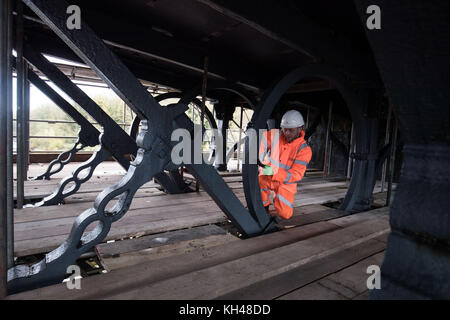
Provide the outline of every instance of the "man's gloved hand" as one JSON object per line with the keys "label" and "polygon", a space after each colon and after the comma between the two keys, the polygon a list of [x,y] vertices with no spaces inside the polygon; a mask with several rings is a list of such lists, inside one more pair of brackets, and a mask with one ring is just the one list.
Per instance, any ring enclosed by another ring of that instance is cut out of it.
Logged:
{"label": "man's gloved hand", "polygon": [[267,175],[269,176],[273,175],[273,168],[272,170],[271,166],[267,165],[262,169],[262,173],[263,175]]}

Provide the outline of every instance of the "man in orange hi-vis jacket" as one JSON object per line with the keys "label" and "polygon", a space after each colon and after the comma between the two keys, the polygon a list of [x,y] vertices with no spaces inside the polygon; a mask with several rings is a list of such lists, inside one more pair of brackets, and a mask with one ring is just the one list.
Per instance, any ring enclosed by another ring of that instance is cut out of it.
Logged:
{"label": "man in orange hi-vis jacket", "polygon": [[260,168],[259,181],[262,202],[267,211],[276,218],[276,214],[269,210],[269,206],[273,200],[277,215],[283,219],[288,219],[293,215],[294,196],[297,191],[297,184],[303,177],[312,155],[311,149],[304,138],[305,134],[303,129],[304,125],[304,121],[301,113],[295,110],[290,110],[283,115],[281,123],[281,130],[275,129],[266,132],[262,135],[259,153],[259,159],[264,167]]}

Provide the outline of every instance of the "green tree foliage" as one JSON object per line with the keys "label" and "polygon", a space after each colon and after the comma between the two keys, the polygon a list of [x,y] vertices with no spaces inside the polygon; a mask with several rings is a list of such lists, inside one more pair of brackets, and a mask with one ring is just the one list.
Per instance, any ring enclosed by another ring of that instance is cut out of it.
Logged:
{"label": "green tree foliage", "polygon": [[[30,119],[37,120],[45,120],[50,122],[30,122],[30,136],[36,136],[59,137],[77,137],[80,127],[75,123],[63,123],[51,122],[56,120],[73,121],[68,115],[52,102],[48,101],[37,106],[33,106],[31,109]],[[85,91],[102,109],[107,114],[123,128],[124,110],[124,102],[111,91],[113,90],[105,89],[101,93],[97,92],[93,94],[89,91]],[[30,143],[31,151],[64,151],[70,149],[74,144],[77,138],[31,138]],[[239,134],[237,125],[231,120],[228,141],[228,147],[231,147],[234,141],[238,141]],[[200,124],[200,109],[190,104],[186,113],[196,124]],[[126,125],[125,129],[128,133],[129,126],[132,122],[134,114],[129,107],[126,107],[125,118]],[[73,102],[69,101],[76,109],[92,123],[97,122],[79,106]],[[246,110],[247,116],[243,116],[243,128],[245,129],[252,114],[252,110]],[[237,124],[240,120],[240,108],[236,108],[233,118]],[[204,151],[209,148],[209,141],[204,141],[203,146]],[[176,103],[176,99],[169,99],[162,104]],[[205,119],[204,123],[206,130],[211,128],[209,122]],[[207,102],[206,106],[213,114],[213,109],[211,104]],[[101,125],[93,124],[100,131],[102,131]],[[211,140],[208,134],[205,140]],[[83,150],[92,150],[96,148],[87,148]]]}
{"label": "green tree foliage", "polygon": [[[30,122],[30,136],[61,136],[76,137],[80,128],[78,124],[74,123],[61,123],[51,122],[53,120],[73,121],[68,115],[53,103],[49,102],[32,108],[30,112],[30,119],[37,120],[45,120],[50,122]],[[124,102],[114,95],[98,95],[90,96],[103,110],[107,114],[116,122],[122,124],[124,115]],[[31,138],[30,143],[31,151],[58,151],[67,150],[72,147],[76,140],[72,138]],[[71,103],[77,110],[91,122],[93,123],[96,121],[86,113],[82,108],[75,104]],[[128,126],[131,122],[133,117],[131,110],[127,107],[125,119]],[[101,125],[93,124],[100,131],[102,131]],[[128,130],[129,126],[125,128]]]}

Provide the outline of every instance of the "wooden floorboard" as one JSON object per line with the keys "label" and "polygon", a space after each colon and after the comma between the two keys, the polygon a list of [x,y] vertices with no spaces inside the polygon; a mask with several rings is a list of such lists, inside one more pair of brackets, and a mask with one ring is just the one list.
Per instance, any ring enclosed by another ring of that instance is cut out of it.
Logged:
{"label": "wooden floorboard", "polygon": [[[162,209],[161,207],[139,208],[129,210],[121,219],[114,223],[114,225],[120,225],[131,222],[138,216],[148,217],[152,221],[169,218],[174,218],[210,212],[215,212],[220,210],[216,203],[210,199],[206,201],[189,203],[182,205],[175,205],[167,206]],[[22,240],[31,237],[38,238],[38,234],[25,235],[19,234],[22,232],[26,232],[32,230],[40,230],[44,236],[48,235],[45,229],[54,229],[54,231],[48,231],[57,234],[57,227],[70,225],[75,221],[76,215],[68,217],[42,220],[38,220],[27,222],[17,223],[15,229],[18,233],[15,239]],[[144,221],[145,218],[139,217],[135,222]],[[79,211],[79,214],[83,212],[84,211]]]}
{"label": "wooden floorboard", "polygon": [[[356,299],[365,299],[369,296],[365,284],[366,274],[361,273],[367,263],[381,263],[389,233],[388,207],[352,214],[323,205],[342,199],[346,193],[349,181],[337,176],[324,180],[320,171],[311,171],[298,186],[293,217],[278,224],[281,231],[244,240],[237,238],[215,224],[227,225],[227,218],[207,193],[203,191],[176,195],[167,195],[156,189],[154,184],[150,183],[138,191],[127,214],[113,225],[104,242],[96,246],[95,251],[108,273],[83,278],[81,290],[68,290],[64,284],[39,289],[7,297],[11,299],[250,299],[303,299],[307,298]],[[122,176],[114,175],[87,183],[83,192],[69,197],[65,205],[15,210],[15,255],[23,256],[52,251],[66,239],[77,216],[93,205],[93,201],[100,191],[120,180]],[[241,174],[220,174],[245,207],[245,199]],[[43,187],[41,194],[56,186],[57,181],[27,181],[28,190]],[[376,183],[374,193],[374,207],[384,205],[386,192],[380,193],[380,182]],[[93,229],[93,224],[86,231]]]}
{"label": "wooden floorboard", "polygon": [[325,234],[289,245],[242,258],[166,280],[146,285],[142,285],[138,288],[110,296],[104,297],[110,299],[214,299],[239,289],[273,277],[299,267],[317,259],[321,259],[374,238],[379,235],[389,231],[388,222],[383,219],[374,219],[367,222]]}
{"label": "wooden floorboard", "polygon": [[[322,221],[328,221],[336,226],[345,227],[377,217],[387,217],[388,212],[387,208],[377,209],[370,212],[355,214],[355,219],[347,219],[343,220],[339,218],[343,216],[342,211],[337,210],[318,205],[311,205],[313,206],[300,207],[303,209],[294,213],[294,218],[278,224],[279,228],[290,228],[297,227],[309,224],[313,224]],[[131,253],[127,255],[122,255],[120,258],[104,259],[109,269],[126,266],[133,265],[137,263],[146,261],[146,255],[141,252]],[[102,259],[103,257],[109,258],[110,255],[107,250],[106,253],[101,254]],[[128,242],[145,242],[145,240],[133,239]],[[108,248],[109,244],[100,244],[104,248]],[[160,235],[155,235],[147,237],[150,239]],[[384,238],[377,239],[377,240],[387,242]],[[291,221],[288,227],[285,226],[288,221]],[[133,263],[128,263],[127,260],[133,260]],[[297,218],[302,218],[304,217],[307,219],[294,219]],[[347,212],[344,216],[348,214]],[[114,252],[121,253],[116,251]]]}
{"label": "wooden floorboard", "polygon": [[214,235],[221,235],[226,234],[225,230],[215,225],[207,225],[192,228],[160,233],[156,235],[148,236],[109,243],[100,244],[96,246],[97,251],[101,254],[103,258],[108,258],[120,254],[142,250],[172,244],[177,242],[201,238]]}
{"label": "wooden floorboard", "polygon": [[[164,260],[162,263],[166,263],[165,262],[165,258],[185,255],[189,254],[195,250],[197,252],[201,251],[206,256],[211,248],[228,244],[235,241],[240,241],[240,239],[228,233],[225,234],[215,235],[209,235],[205,237],[196,238],[188,240],[184,240],[173,243],[155,247],[152,247],[136,251],[123,253],[113,256],[105,258],[101,253],[99,253],[101,264],[104,269],[110,272],[119,269],[125,269],[132,270],[137,265],[145,263],[146,264],[152,261],[160,260]],[[199,258],[201,262],[203,257]],[[187,263],[185,267],[190,266]]]}
{"label": "wooden floorboard", "polygon": [[[226,221],[226,217],[207,193],[201,192],[175,195],[159,195],[147,198],[137,198],[133,200],[129,212],[121,219],[113,224],[110,232],[105,240],[113,240],[133,236],[139,236],[196,226]],[[15,256],[21,256],[51,251],[62,243],[68,236],[75,218],[85,210],[91,208],[92,204],[83,202],[75,204],[15,210]],[[338,188],[340,184],[333,183],[329,186],[326,182],[322,182],[305,185],[303,190],[296,194],[295,206],[304,206],[310,204],[326,203],[342,198],[347,190]],[[345,215],[345,213],[332,211],[329,215],[325,212],[318,214],[299,218],[295,216],[286,223],[286,227],[308,223],[308,218],[311,222],[320,221],[319,214],[326,220],[333,217]],[[245,196],[243,190],[234,189],[238,198],[245,206]],[[87,230],[91,230],[95,225],[91,225]]]}
{"label": "wooden floorboard", "polygon": [[[348,182],[344,181],[331,182],[324,180],[309,180],[311,181],[302,182],[298,187],[299,192],[314,189],[320,189],[324,187],[323,185],[327,183],[327,187],[348,188]],[[67,197],[64,201],[65,204],[68,204],[84,202],[93,202],[99,194],[98,192],[87,192],[85,193],[78,193],[74,195]],[[155,196],[166,195],[163,191],[156,191],[150,187],[145,189],[139,189],[136,194],[134,198],[151,197]],[[232,190],[235,193],[243,192],[242,184],[240,187],[233,187]],[[200,193],[206,193],[201,187],[200,189]],[[241,180],[243,177],[237,177]]]}
{"label": "wooden floorboard", "polygon": [[[193,214],[189,216],[185,216],[173,218],[168,217],[156,220],[152,217],[147,215],[139,216],[131,221],[125,218],[121,224],[113,224],[110,231],[103,241],[121,239],[134,236],[140,236],[173,230],[198,226],[202,225],[222,222],[226,220],[225,215],[220,211],[198,214]],[[67,224],[59,227],[56,231],[52,231],[52,228],[42,230],[46,232],[45,236],[41,237],[44,233],[31,236],[30,239],[19,240],[15,241],[15,256],[22,256],[50,251],[56,248],[66,240],[72,224]],[[39,238],[34,238],[39,235]]]}
{"label": "wooden floorboard", "polygon": [[[46,220],[51,219],[69,217],[75,217],[85,210],[91,208],[94,204],[91,202],[85,202],[81,203],[71,204],[56,206],[52,206],[31,208],[17,209],[15,211],[15,223]],[[163,195],[147,198],[134,198],[130,206],[130,210],[150,208],[158,208],[174,205],[186,205],[190,203],[199,203],[205,201],[212,201],[210,197],[205,193],[189,193],[187,194],[167,195]]]}
{"label": "wooden floorboard", "polygon": [[[319,300],[336,299],[340,300],[361,299],[367,299],[369,291],[367,287],[367,280],[370,275],[367,271],[368,266],[373,265],[381,266],[382,261],[386,250],[378,250],[366,251],[366,248],[363,255],[359,252],[355,252],[354,255],[355,260],[352,264],[348,263],[346,267],[341,270],[331,273],[309,284],[302,286],[286,294],[280,296],[278,299],[285,300]],[[343,262],[345,258],[336,257],[335,261],[330,261],[327,263]],[[383,248],[379,244],[383,242],[379,242],[378,247]],[[364,259],[357,259],[364,256]]]}
{"label": "wooden floorboard", "polygon": [[[181,242],[181,247],[168,249],[163,253],[168,253],[172,256],[158,259],[152,250],[143,250],[119,256],[115,269],[109,273],[83,279],[83,290],[72,290],[68,292],[64,284],[39,289],[8,297],[12,299],[54,299],[129,298],[158,299],[162,298],[175,299],[204,299],[219,298],[232,293],[251,292],[242,289],[254,286],[302,267],[306,268],[317,260],[326,259],[342,252],[343,262],[330,269],[324,269],[315,275],[316,278],[339,270],[370,252],[353,249],[362,246],[378,250],[385,248],[385,236],[389,230],[387,210],[378,209],[362,218],[350,220],[343,217],[291,228],[278,232],[245,240],[230,241],[219,235],[211,243],[224,241],[226,244],[210,247],[205,243],[196,243],[202,248],[194,248],[189,252],[180,254],[190,241]],[[296,288],[289,287],[287,291],[277,290],[277,298],[300,287],[296,281]],[[309,214],[319,211],[320,206],[312,205]],[[222,278],[213,280],[214,275]],[[364,294],[360,293],[359,298],[364,298]],[[126,261],[132,259],[131,264]]]}
{"label": "wooden floorboard", "polygon": [[341,228],[326,222],[320,222],[315,224],[299,227],[244,240],[233,241],[225,245],[221,245],[210,248],[201,248],[195,249],[188,253],[183,254],[137,264],[132,269],[132,277],[129,268],[122,268],[109,273],[86,278],[83,282],[83,289],[69,292],[64,284],[52,286],[22,293],[9,298],[14,299],[54,299],[58,297],[62,299],[85,299],[100,298],[106,295],[119,293],[125,290],[139,286],[143,283],[155,282],[159,281],[223,263],[297,242],[321,234]]}
{"label": "wooden floorboard", "polygon": [[[343,297],[336,292],[330,291],[321,292],[320,296],[311,294],[308,290],[318,290],[313,284],[317,280],[333,274],[338,270],[345,268],[377,253],[385,251],[386,244],[374,239],[371,239],[363,243],[336,253],[321,259],[318,259],[294,269],[265,280],[229,293],[218,298],[218,299],[237,300],[253,300],[292,299],[316,299],[320,297],[323,299],[342,299]],[[296,295],[306,287],[304,294],[300,297]],[[363,285],[366,279],[361,279]],[[362,272],[363,277],[368,275]],[[298,292],[296,293],[290,293],[294,291]],[[312,287],[308,287],[311,283]],[[358,295],[355,292],[354,296]]]}
{"label": "wooden floorboard", "polygon": [[[89,181],[81,185],[80,189],[77,194],[66,198],[66,203],[85,201],[93,201],[96,195],[106,188],[120,181],[123,177],[123,175],[94,175]],[[50,180],[25,181],[24,188],[25,200],[34,200],[41,199],[49,195],[55,191],[59,183],[63,179],[54,179]],[[243,187],[242,182],[242,177],[240,173],[234,173],[230,175],[220,174],[230,188],[234,189]],[[142,186],[138,191],[136,195],[147,194],[159,193],[162,192],[158,189],[159,185],[151,181]],[[305,177],[300,185],[311,183],[335,181],[336,179],[339,181],[346,181],[345,177],[335,177],[324,179],[321,177],[311,176],[313,177]],[[14,192],[16,192],[16,188],[14,185]],[[14,199],[16,199],[16,194],[14,194]]]}
{"label": "wooden floorboard", "polygon": [[[24,182],[24,191],[25,199],[39,199],[47,196],[54,192],[57,188],[58,184],[61,179],[56,180],[28,181]],[[94,192],[100,193],[102,191],[106,188],[118,182],[122,179],[122,176],[97,176],[91,178],[88,182],[81,184],[80,188],[77,193],[78,194]],[[152,189],[156,192],[159,185],[151,181],[142,186],[141,189]],[[16,195],[14,192],[14,199],[16,199]],[[16,193],[17,188],[14,188],[14,189]]]}
{"label": "wooden floorboard", "polygon": [[[49,180],[33,180],[25,181],[24,186],[24,191],[25,199],[39,199],[49,195],[57,189],[58,185],[62,178],[53,179]],[[120,181],[124,175],[96,175],[94,174],[87,183],[82,184],[77,194],[91,193],[94,192],[99,193],[106,188]],[[242,181],[242,177],[240,173],[222,173],[221,176],[227,182]],[[155,193],[160,184],[150,181],[143,185],[140,189],[150,189]],[[16,197],[16,182],[14,182],[14,200]]]}

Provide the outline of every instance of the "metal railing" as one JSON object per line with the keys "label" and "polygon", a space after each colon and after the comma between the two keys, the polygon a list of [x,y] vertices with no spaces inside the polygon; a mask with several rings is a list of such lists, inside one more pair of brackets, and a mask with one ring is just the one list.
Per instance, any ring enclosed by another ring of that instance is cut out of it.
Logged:
{"label": "metal railing", "polygon": [[[70,120],[57,120],[33,119],[29,119],[28,122],[54,124],[78,124],[74,121]],[[75,140],[78,139],[78,136],[61,136],[57,135],[53,136],[37,135],[28,135],[28,139],[71,139]],[[30,153],[55,152],[62,152],[66,150],[30,150]],[[131,127],[131,123],[127,123],[123,121],[118,123],[126,132],[127,127]],[[13,155],[17,153],[17,148],[15,147],[13,151]],[[99,123],[95,122],[89,122],[93,125],[99,125]],[[13,139],[17,139],[17,135],[13,135]],[[12,121],[17,123],[17,118]],[[124,110],[124,118],[126,117],[126,113]],[[12,145],[16,146],[16,142]]]}

